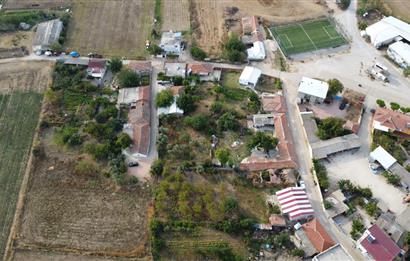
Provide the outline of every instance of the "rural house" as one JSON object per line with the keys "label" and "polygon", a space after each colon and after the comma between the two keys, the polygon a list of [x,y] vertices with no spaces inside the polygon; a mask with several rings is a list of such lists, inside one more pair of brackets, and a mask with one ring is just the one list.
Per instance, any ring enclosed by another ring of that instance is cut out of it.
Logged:
{"label": "rural house", "polygon": [[257,84],[262,73],[263,72],[259,69],[254,67],[248,66],[246,66],[242,72],[239,79],[239,84],[253,88],[255,88]]}
{"label": "rural house", "polygon": [[163,32],[161,37],[160,46],[167,55],[171,54],[172,55],[178,55],[178,56],[182,53],[183,49],[182,38],[182,33],[180,32],[174,32],[170,31],[168,32]]}
{"label": "rural house", "polygon": [[308,198],[305,189],[300,187],[289,187],[276,192],[276,195],[279,202],[279,205],[283,214],[287,215],[290,221],[294,221],[301,220],[314,215],[314,211]]}
{"label": "rural house", "polygon": [[386,108],[377,108],[374,115],[373,128],[381,131],[395,133],[403,136],[410,137],[410,116],[400,112],[391,110]]}
{"label": "rural house", "polygon": [[151,62],[147,61],[142,61],[144,62],[133,62],[129,64],[128,63],[128,67],[139,75],[142,76],[147,76],[151,75],[152,69],[152,67]]}
{"label": "rural house", "polygon": [[385,213],[382,213],[376,221],[376,223],[385,233],[389,235],[392,240],[400,247],[403,247],[406,234],[406,230],[400,225],[396,222],[395,218],[396,218],[394,214],[393,214],[389,212]]}
{"label": "rural house", "polygon": [[282,95],[278,95],[266,93],[261,94],[261,100],[263,111],[266,113],[274,113],[272,112],[281,113],[286,113],[287,109],[285,99]]}
{"label": "rural house", "polygon": [[301,103],[309,102],[309,103],[313,104],[318,103],[322,103],[326,97],[329,87],[328,83],[323,81],[318,80],[306,77],[303,77],[299,85],[298,92],[298,99],[299,97]]}
{"label": "rural house", "polygon": [[141,87],[123,88],[119,89],[118,99],[117,100],[117,104],[120,106],[128,106],[131,108],[135,108],[136,104],[139,100],[143,100],[148,101],[150,96],[150,87],[148,86],[139,86]]}
{"label": "rural house", "polygon": [[374,224],[364,232],[357,242],[358,247],[366,257],[370,258],[376,261],[392,261],[400,254],[401,250],[394,242],[383,230],[378,227],[378,225]]}
{"label": "rural house", "polygon": [[221,70],[215,70],[214,66],[212,64],[208,63],[192,63],[187,65],[187,74],[190,75],[195,75],[199,76],[201,82],[202,81],[219,81],[221,77]]}
{"label": "rural house", "polygon": [[165,63],[164,66],[165,75],[169,77],[180,77],[185,78],[186,76],[186,67],[187,67],[186,63]]}
{"label": "rural house", "polygon": [[387,55],[402,68],[406,68],[410,66],[410,45],[401,41],[399,41],[389,45],[389,46],[387,50]]}
{"label": "rural house", "polygon": [[273,129],[274,127],[274,115],[272,114],[256,114],[252,116],[253,120],[253,122],[252,120],[253,125],[252,127],[258,130],[259,129]]}
{"label": "rural house", "polygon": [[38,52],[45,51],[49,50],[54,43],[58,42],[61,33],[63,28],[63,22],[58,19],[48,21],[44,22],[38,24],[37,27],[36,33],[33,42],[33,48],[34,52]]}
{"label": "rural house", "polygon": [[266,58],[266,54],[264,45],[263,40],[263,35],[260,30],[260,27],[258,19],[255,15],[250,17],[246,17],[242,18],[242,26],[243,32],[242,41],[246,44],[252,44],[251,48],[247,49],[247,54],[248,60],[262,60]]}
{"label": "rural house", "polygon": [[100,59],[90,59],[88,63],[87,74],[90,77],[99,79],[103,79],[105,75],[107,69],[106,60]]}

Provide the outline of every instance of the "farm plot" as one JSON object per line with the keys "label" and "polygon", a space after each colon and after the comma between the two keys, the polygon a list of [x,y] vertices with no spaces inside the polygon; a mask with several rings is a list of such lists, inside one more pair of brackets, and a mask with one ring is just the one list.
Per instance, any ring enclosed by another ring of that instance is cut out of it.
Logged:
{"label": "farm plot", "polygon": [[189,0],[162,0],[162,31],[188,31],[190,27]]}
{"label": "farm plot", "polygon": [[[277,0],[250,0],[246,1],[240,0],[226,0],[222,1],[216,0],[192,0],[190,11],[191,15],[193,35],[198,45],[208,52],[211,56],[220,54],[221,48],[221,44],[229,32],[240,33],[240,19],[244,16],[254,15],[261,16],[267,21],[279,23],[290,22],[300,20],[311,19],[327,14],[327,9],[323,5],[315,4],[314,1],[299,1]],[[226,11],[228,7],[238,7],[238,12],[233,15],[228,15]],[[227,18],[231,23],[226,23]]]}
{"label": "farm plot", "polygon": [[39,115],[42,102],[42,96],[41,92],[47,84],[50,76],[50,67],[45,63],[33,63],[27,64],[7,63],[5,64],[0,64],[0,256],[3,256],[5,247],[14,215],[17,200],[21,183],[24,173],[35,129],[37,125]]}
{"label": "farm plot", "polygon": [[154,1],[138,0],[133,0],[121,1],[111,0],[91,1],[77,0],[74,5],[72,18],[69,26],[66,47],[71,50],[75,50],[83,54],[94,52],[102,54],[106,56],[119,56],[129,58],[138,58],[145,55],[145,42],[151,32],[153,23]]}
{"label": "farm plot", "polygon": [[0,4],[2,1],[6,3],[5,4],[4,8],[7,9],[42,9],[55,8],[59,8],[66,7],[72,4],[73,0],[0,0]]}
{"label": "farm plot", "polygon": [[328,19],[309,21],[281,26],[272,27],[271,30],[285,55],[289,55],[317,50],[327,48],[337,47],[347,43],[343,37],[336,29],[336,27],[332,21]]}

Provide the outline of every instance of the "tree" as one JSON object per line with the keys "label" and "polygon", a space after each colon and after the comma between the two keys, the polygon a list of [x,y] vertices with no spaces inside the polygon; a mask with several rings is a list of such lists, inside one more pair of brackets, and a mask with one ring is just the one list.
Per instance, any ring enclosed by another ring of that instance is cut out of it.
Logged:
{"label": "tree", "polygon": [[344,87],[342,83],[337,79],[330,79],[329,81],[328,79],[329,89],[327,95],[329,97],[331,97],[343,91]]}
{"label": "tree", "polygon": [[225,214],[232,214],[236,213],[239,209],[239,205],[236,199],[231,197],[227,197],[229,198],[225,198],[222,203],[222,208]]}
{"label": "tree", "polygon": [[115,57],[113,58],[108,61],[108,68],[114,73],[120,72],[123,66],[122,60],[119,58],[117,57]]}
{"label": "tree", "polygon": [[239,128],[239,124],[237,120],[236,119],[236,115],[232,112],[225,112],[217,121],[217,125],[219,130],[222,131],[232,130],[233,131],[237,130]]}
{"label": "tree", "polygon": [[200,48],[195,45],[194,44],[191,48],[191,54],[194,59],[200,60],[204,60],[207,56],[207,55],[204,50]]}
{"label": "tree", "polygon": [[169,89],[165,89],[158,93],[156,99],[156,106],[159,107],[167,107],[171,106],[174,100],[174,97],[171,90]]}
{"label": "tree", "polygon": [[393,102],[392,103],[391,101],[390,106],[393,111],[395,111],[399,110],[401,106],[397,103]]}
{"label": "tree", "polygon": [[189,126],[198,131],[202,131],[206,130],[209,126],[209,118],[206,116],[202,114],[197,114],[199,115],[189,116],[184,119],[184,123]]}
{"label": "tree", "polygon": [[148,52],[152,55],[157,55],[162,54],[163,50],[162,48],[155,44],[151,44],[149,48],[148,47]]}
{"label": "tree", "polygon": [[158,177],[162,176],[162,175],[164,171],[164,162],[160,159],[156,159],[151,166],[151,168],[150,173],[154,176]]}
{"label": "tree", "polygon": [[341,9],[345,10],[350,6],[351,0],[341,0],[340,3],[340,5]]}
{"label": "tree", "polygon": [[248,110],[252,113],[256,113],[260,111],[261,107],[261,102],[258,95],[256,93],[252,92],[251,92],[249,97],[248,106],[247,104]]}
{"label": "tree", "polygon": [[369,203],[365,206],[365,210],[367,214],[371,216],[375,216],[376,215],[378,211],[377,204],[375,202],[371,202]]}
{"label": "tree", "polygon": [[118,83],[121,88],[134,87],[135,87],[140,85],[140,77],[137,73],[130,69],[122,69],[117,75]]}
{"label": "tree", "polygon": [[275,149],[279,141],[277,138],[267,134],[264,132],[256,132],[251,138],[248,144],[248,148],[252,149],[255,148],[262,149],[266,152],[264,153],[269,153],[270,150]]}
{"label": "tree", "polygon": [[195,101],[192,95],[184,93],[178,97],[176,101],[178,107],[183,110],[185,114],[189,113],[194,111],[196,107]]}
{"label": "tree", "polygon": [[63,50],[63,47],[60,43],[56,42],[54,43],[49,47],[54,51],[57,52],[63,52],[64,48]]}
{"label": "tree", "polygon": [[410,75],[410,66],[408,67],[406,67],[403,71],[404,76],[407,77]]}
{"label": "tree", "polygon": [[385,107],[386,106],[384,101],[380,99],[377,99],[376,102],[379,107]]}
{"label": "tree", "polygon": [[128,148],[132,143],[132,140],[129,135],[123,132],[119,134],[116,141],[116,145],[122,149]]}
{"label": "tree", "polygon": [[227,58],[232,62],[236,62],[243,61],[245,56],[244,52],[246,48],[246,47],[239,37],[235,34],[232,34],[228,39],[223,46],[226,53]]}
{"label": "tree", "polygon": [[320,139],[325,140],[341,136],[345,133],[345,129],[343,128],[344,122],[344,120],[336,117],[330,117],[325,119],[318,122],[318,130],[316,134]]}
{"label": "tree", "polygon": [[220,162],[222,165],[226,165],[229,162],[230,158],[230,153],[229,149],[225,148],[218,148],[215,153],[216,157]]}
{"label": "tree", "polygon": [[294,256],[300,257],[304,257],[305,253],[303,249],[298,248],[294,248],[293,250],[292,248],[291,254]]}

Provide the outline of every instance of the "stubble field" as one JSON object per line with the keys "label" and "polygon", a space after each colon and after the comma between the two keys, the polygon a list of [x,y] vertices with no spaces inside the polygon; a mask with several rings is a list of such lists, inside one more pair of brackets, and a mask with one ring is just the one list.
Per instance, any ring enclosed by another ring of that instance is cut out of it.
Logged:
{"label": "stubble field", "polygon": [[189,1],[190,0],[162,0],[162,16],[163,14],[162,22],[163,20],[162,29],[164,31],[188,31],[190,27]]}
{"label": "stubble field", "polygon": [[145,42],[151,32],[153,23],[154,1],[138,0],[129,0],[125,1],[111,0],[100,0],[96,1],[76,0],[74,5],[72,18],[69,25],[67,41],[65,45],[70,50],[75,50],[84,55],[90,52],[100,53],[106,56],[117,56],[129,58],[138,58],[145,55]]}
{"label": "stubble field", "polygon": [[36,9],[53,8],[57,8],[69,6],[71,4],[72,4],[73,0],[3,0],[4,3],[5,1],[5,8],[10,9]]}
{"label": "stubble field", "polygon": [[[240,24],[240,18],[244,16],[255,15],[263,17],[267,21],[278,23],[284,23],[311,18],[315,18],[326,14],[327,8],[322,5],[317,4],[313,1],[299,1],[277,0],[228,0],[224,1],[214,0],[193,0],[191,8],[191,18],[195,27],[193,30],[194,38],[200,47],[201,47],[212,56],[220,53],[221,44],[231,30],[225,26],[225,19],[228,18],[225,9],[228,7],[236,7],[240,9],[233,19],[238,19],[236,23]],[[241,31],[234,30],[237,34]]]}
{"label": "stubble field", "polygon": [[51,67],[49,63],[39,62],[41,63],[8,63],[0,64],[0,258],[4,253],[5,247],[14,215],[18,196],[27,161],[39,115],[42,102],[42,93],[48,85],[51,71]]}

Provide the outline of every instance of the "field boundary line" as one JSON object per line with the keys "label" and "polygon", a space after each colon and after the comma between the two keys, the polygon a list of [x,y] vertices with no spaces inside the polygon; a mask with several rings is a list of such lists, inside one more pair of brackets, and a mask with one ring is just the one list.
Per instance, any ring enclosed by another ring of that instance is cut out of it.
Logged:
{"label": "field boundary line", "polygon": [[301,24],[297,24],[301,27],[299,28],[303,28],[302,29],[311,42],[315,48],[317,51],[318,49],[310,37],[307,33],[306,31]]}
{"label": "field boundary line", "polygon": [[281,39],[281,37],[286,37],[287,42],[288,40],[289,45],[283,47],[288,48],[292,48],[294,47],[293,43],[292,43],[287,35],[288,34],[279,34],[278,37],[279,35],[279,39]]}
{"label": "field boundary line", "polygon": [[322,29],[326,32],[330,39],[334,40],[335,39],[340,39],[340,36],[335,36],[329,35],[331,34],[327,31],[326,27],[330,27],[332,25],[328,25],[326,26],[322,26]]}

